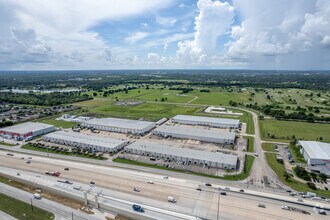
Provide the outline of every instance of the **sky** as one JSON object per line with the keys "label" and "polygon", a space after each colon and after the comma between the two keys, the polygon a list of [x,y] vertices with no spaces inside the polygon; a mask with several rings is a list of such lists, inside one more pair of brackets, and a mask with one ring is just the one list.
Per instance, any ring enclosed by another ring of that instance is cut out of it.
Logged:
{"label": "sky", "polygon": [[180,0],[31,0],[0,0],[0,70],[53,70],[76,69],[178,69],[183,68],[192,69],[196,68],[207,69],[261,69],[284,70],[330,70],[330,0]]}

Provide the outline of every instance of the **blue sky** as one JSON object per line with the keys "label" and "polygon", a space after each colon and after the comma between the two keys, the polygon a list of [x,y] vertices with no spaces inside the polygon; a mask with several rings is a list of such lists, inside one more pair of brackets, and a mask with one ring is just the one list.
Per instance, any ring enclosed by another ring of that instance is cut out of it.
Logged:
{"label": "blue sky", "polygon": [[281,69],[307,70],[312,69],[330,69],[330,0],[310,0],[306,1],[296,0],[217,0],[184,0],[180,1],[170,0],[63,0],[10,0],[0,0],[0,69],[41,69],[111,69],[176,68]]}

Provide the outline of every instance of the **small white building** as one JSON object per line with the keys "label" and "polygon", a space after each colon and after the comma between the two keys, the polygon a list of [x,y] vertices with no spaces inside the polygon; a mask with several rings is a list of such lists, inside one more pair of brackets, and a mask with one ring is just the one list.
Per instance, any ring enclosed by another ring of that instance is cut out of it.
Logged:
{"label": "small white building", "polygon": [[91,135],[82,134],[74,132],[58,131],[43,136],[43,140],[46,142],[49,142],[57,144],[86,149],[89,149],[101,152],[106,152],[111,153],[116,152],[123,148],[123,147],[127,145],[128,141],[124,140],[115,139],[102,137]]}
{"label": "small white building", "polygon": [[225,154],[218,152],[210,152],[198,150],[189,149],[185,148],[180,148],[163,145],[157,144],[152,144],[145,142],[135,142],[125,147],[125,152],[135,154],[152,157],[159,159],[170,160],[175,161],[188,162],[194,164],[205,165],[218,168],[236,170],[238,163],[238,156],[230,154]]}
{"label": "small white building", "polygon": [[156,126],[154,122],[143,121],[137,120],[124,119],[116,118],[95,118],[82,122],[81,125],[82,127],[93,128],[99,130],[115,132],[122,133],[126,133],[137,134],[142,135],[148,132]]}
{"label": "small white building", "polygon": [[25,140],[41,135],[51,132],[55,130],[55,126],[43,123],[35,122],[25,122],[27,123],[23,123],[11,126],[10,127],[0,128],[0,135],[5,138],[10,139],[21,140]]}
{"label": "small white building", "polygon": [[234,132],[226,132],[222,131],[210,130],[202,128],[197,128],[185,126],[177,126],[163,125],[153,130],[153,134],[165,137],[169,137],[185,139],[199,140],[200,141],[213,143],[228,144],[233,144],[235,143],[236,135]]}
{"label": "small white building", "polygon": [[301,148],[300,152],[301,152],[308,164],[310,169],[311,170],[315,172],[324,173],[329,176],[330,176],[330,144],[328,143],[319,142],[315,141],[298,141],[298,146],[302,147]]}
{"label": "small white building", "polygon": [[236,119],[219,118],[209,117],[198,116],[184,115],[176,115],[176,116],[172,118],[172,122],[175,123],[185,124],[192,125],[200,125],[213,127],[231,129],[238,129],[240,125],[240,121]]}

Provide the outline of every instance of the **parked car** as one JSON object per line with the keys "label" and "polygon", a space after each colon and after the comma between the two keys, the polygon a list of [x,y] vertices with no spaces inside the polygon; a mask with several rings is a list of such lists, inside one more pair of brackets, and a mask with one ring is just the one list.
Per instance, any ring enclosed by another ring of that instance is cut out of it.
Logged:
{"label": "parked car", "polygon": [[65,171],[69,171],[69,168],[64,168]]}
{"label": "parked car", "polygon": [[263,204],[258,204],[258,207],[262,208],[266,208],[267,207]]}
{"label": "parked car", "polygon": [[207,186],[213,186],[209,183],[204,184]]}
{"label": "parked car", "polygon": [[32,162],[30,161],[25,162],[28,164],[29,164]]}
{"label": "parked car", "polygon": [[284,210],[289,210],[291,209],[287,206],[282,206],[280,207]]}
{"label": "parked car", "polygon": [[132,189],[136,192],[140,192],[140,190],[141,189],[137,188]]}
{"label": "parked car", "polygon": [[154,181],[152,180],[148,180],[147,183],[150,184],[154,184]]}
{"label": "parked car", "polygon": [[199,187],[195,189],[198,191],[202,191],[203,190]]}
{"label": "parked car", "polygon": [[90,184],[91,186],[95,186],[95,182],[91,181]]}

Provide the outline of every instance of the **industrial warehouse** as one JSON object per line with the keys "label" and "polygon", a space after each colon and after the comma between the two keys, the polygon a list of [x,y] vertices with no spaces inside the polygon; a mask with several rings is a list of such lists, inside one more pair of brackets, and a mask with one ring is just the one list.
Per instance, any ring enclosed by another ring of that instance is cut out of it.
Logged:
{"label": "industrial warehouse", "polygon": [[95,118],[82,122],[80,126],[84,127],[96,129],[106,131],[122,133],[126,133],[142,135],[148,132],[155,127],[155,123],[153,122],[144,121],[136,120],[123,119],[115,118]]}
{"label": "industrial warehouse", "polygon": [[0,135],[5,138],[9,139],[22,140],[27,140],[37,136],[45,134],[51,132],[55,130],[55,127],[52,125],[42,123],[34,122],[27,122],[25,123],[24,123],[8,127],[0,129]]}
{"label": "industrial warehouse", "polygon": [[128,141],[109,138],[94,136],[76,133],[74,132],[56,131],[58,132],[51,133],[44,136],[43,135],[43,140],[46,142],[50,142],[58,144],[65,145],[73,147],[82,148],[86,149],[86,148],[101,152],[106,152],[111,153],[116,152],[123,148],[126,144],[127,146]]}
{"label": "industrial warehouse", "polygon": [[229,154],[225,154],[218,152],[211,152],[181,148],[177,148],[164,145],[155,144],[151,144],[144,142],[135,142],[125,147],[125,152],[128,153],[135,154],[152,157],[159,159],[172,160],[191,163],[195,164],[206,165],[212,167],[226,169],[230,169],[234,170],[237,168],[238,160],[238,156]]}
{"label": "industrial warehouse", "polygon": [[301,146],[301,152],[307,162],[309,166],[309,169],[315,172],[324,173],[328,176],[330,176],[330,144],[328,143],[319,142],[315,141],[298,141],[298,145]]}
{"label": "industrial warehouse", "polygon": [[200,125],[213,127],[222,128],[233,129],[231,128],[237,129],[239,128],[240,122],[239,120],[222,118],[206,117],[201,116],[181,115],[176,115],[176,116],[172,118],[172,122],[175,123],[185,124],[192,125]]}
{"label": "industrial warehouse", "polygon": [[165,137],[169,137],[185,139],[189,139],[201,141],[206,142],[224,144],[234,144],[235,142],[236,136],[234,132],[227,132],[211,130],[200,128],[177,126],[163,125],[153,130],[153,134]]}

